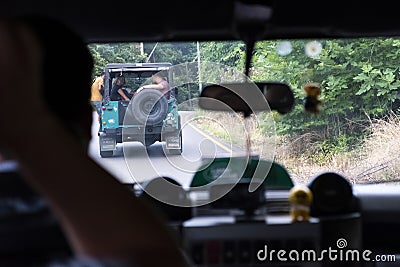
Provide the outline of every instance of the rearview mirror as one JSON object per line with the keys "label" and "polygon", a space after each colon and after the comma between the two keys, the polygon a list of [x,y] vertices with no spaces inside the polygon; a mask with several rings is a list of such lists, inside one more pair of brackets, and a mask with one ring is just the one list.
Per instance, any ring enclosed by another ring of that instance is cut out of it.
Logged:
{"label": "rearview mirror", "polygon": [[289,85],[284,83],[274,82],[255,82],[265,97],[269,105],[271,110],[274,110],[281,114],[285,114],[290,112],[294,105],[294,95],[292,90]]}
{"label": "rearview mirror", "polygon": [[211,84],[204,87],[200,95],[199,104],[200,107],[207,110],[243,112],[245,116],[247,116],[254,112],[275,110],[281,114],[286,114],[292,110],[294,103],[294,95],[288,84],[276,82],[259,82],[255,83],[245,82],[243,83]]}

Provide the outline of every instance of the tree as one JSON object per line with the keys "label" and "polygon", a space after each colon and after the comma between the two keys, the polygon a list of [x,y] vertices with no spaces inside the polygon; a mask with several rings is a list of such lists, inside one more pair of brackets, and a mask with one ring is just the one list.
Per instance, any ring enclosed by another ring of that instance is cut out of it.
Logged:
{"label": "tree", "polygon": [[[181,42],[169,43],[161,42],[159,43],[146,43],[144,46],[145,55],[146,53],[148,57],[153,50],[153,52],[149,58],[149,62],[168,62],[174,65],[180,64],[188,62],[193,62],[196,56],[196,42]],[[154,49],[155,45],[157,47]]]}
{"label": "tree", "polygon": [[101,72],[104,68],[106,64],[111,63],[130,63],[143,62],[146,56],[141,54],[140,49],[140,43],[112,43],[108,44],[91,44],[88,46],[93,56],[94,60],[94,76]]}

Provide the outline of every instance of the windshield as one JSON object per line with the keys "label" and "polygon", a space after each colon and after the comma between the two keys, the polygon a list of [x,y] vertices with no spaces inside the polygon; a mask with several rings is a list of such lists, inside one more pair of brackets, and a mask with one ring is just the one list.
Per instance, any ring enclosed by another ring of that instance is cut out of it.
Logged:
{"label": "windshield", "polygon": [[[397,139],[400,133],[398,112],[400,107],[400,76],[399,67],[400,40],[396,38],[364,38],[356,39],[278,40],[258,42],[255,47],[249,77],[253,82],[270,81],[287,83],[294,92],[295,104],[290,113],[280,114],[274,111],[258,112],[245,120],[240,114],[202,110],[196,105],[202,86],[207,83],[220,83],[244,80],[245,43],[235,41],[166,43],[132,43],[90,44],[89,47],[95,60],[95,76],[103,70],[108,63],[168,62],[173,65],[171,72],[174,78],[174,86],[178,90],[175,96],[182,122],[182,154],[166,157],[161,140],[147,147],[135,142],[125,143],[117,146],[112,158],[100,158],[98,135],[99,124],[98,115],[94,111],[93,138],[89,150],[91,156],[124,183],[142,182],[157,176],[169,176],[188,186],[197,169],[211,158],[242,155],[248,151],[250,139],[251,154],[267,160],[273,160],[285,167],[295,183],[306,183],[317,174],[324,171],[334,171],[342,174],[353,184],[382,182],[397,179],[399,143]],[[307,107],[307,87],[310,83],[320,88],[320,95],[314,99],[318,104],[312,113]],[[136,89],[150,82],[149,75],[139,76],[131,75],[128,88]]]}

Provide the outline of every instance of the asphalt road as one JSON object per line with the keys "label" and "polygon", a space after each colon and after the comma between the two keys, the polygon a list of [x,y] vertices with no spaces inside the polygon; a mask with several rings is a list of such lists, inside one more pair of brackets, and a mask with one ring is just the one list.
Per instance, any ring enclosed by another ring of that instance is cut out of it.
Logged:
{"label": "asphalt road", "polygon": [[112,174],[122,183],[126,183],[141,182],[155,177],[164,176],[172,178],[176,180],[185,187],[188,187],[195,172],[201,165],[207,162],[207,158],[213,158],[217,156],[231,155],[235,149],[201,130],[191,120],[191,112],[181,112],[182,123],[183,149],[182,155],[178,155],[166,156],[163,151],[163,143],[157,142],[147,149],[139,142],[133,142],[118,144],[117,149],[114,153],[114,157],[110,158],[101,158],[99,154],[99,148],[97,132],[99,126],[96,113],[93,114],[92,139],[90,144],[88,153],[92,158]]}

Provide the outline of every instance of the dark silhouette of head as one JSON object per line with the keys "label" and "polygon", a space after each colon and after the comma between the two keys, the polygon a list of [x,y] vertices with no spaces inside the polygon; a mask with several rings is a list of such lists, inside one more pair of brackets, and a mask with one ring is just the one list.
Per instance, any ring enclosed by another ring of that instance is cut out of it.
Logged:
{"label": "dark silhouette of head", "polygon": [[43,50],[44,55],[43,64],[43,95],[46,103],[51,112],[62,121],[66,128],[87,147],[91,137],[92,109],[90,101],[90,96],[93,66],[94,64],[92,56],[87,46],[81,37],[74,31],[55,19],[43,16],[25,16],[21,20],[28,24],[38,38]]}

